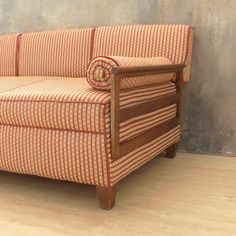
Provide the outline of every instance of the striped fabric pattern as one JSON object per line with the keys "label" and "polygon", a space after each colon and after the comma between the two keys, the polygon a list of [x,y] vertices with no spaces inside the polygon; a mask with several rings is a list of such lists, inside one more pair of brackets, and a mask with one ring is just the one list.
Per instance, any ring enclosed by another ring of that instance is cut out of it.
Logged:
{"label": "striped fabric pattern", "polygon": [[[140,147],[114,162],[111,158],[111,114],[110,73],[113,66],[125,67],[130,66],[182,63],[186,65],[184,76],[185,82],[189,79],[192,49],[192,42],[193,36],[191,27],[182,25],[141,25],[137,26],[116,26],[100,27],[96,29],[88,28],[36,33],[30,33],[6,36],[0,36],[0,170],[40,176],[55,179],[102,186],[112,186],[133,171],[160,153],[180,139],[180,125],[158,138]],[[176,93],[176,85],[172,82],[174,74],[167,74],[159,76],[146,76],[129,79],[121,79],[120,108],[127,108],[163,96]],[[176,117],[176,103],[138,117],[132,118],[120,124],[120,142],[124,142],[140,134],[153,127]]]}
{"label": "striped fabric pattern", "polygon": [[118,160],[114,162],[110,162],[109,165],[109,175],[110,183],[111,187],[113,185],[138,168],[159,154],[163,152],[167,148],[173,144],[178,142],[180,138],[180,126],[178,126],[156,139],[140,147],[128,154]]}
{"label": "striped fabric pattern", "polygon": [[[174,104],[150,113],[130,119],[121,123],[120,126],[120,142],[123,142],[153,127],[161,124],[167,121],[176,116],[176,104]],[[171,82],[161,84],[154,86],[148,88],[146,87],[135,89],[125,91],[125,90],[121,91],[120,98],[120,107],[125,108],[140,104],[159,97],[176,93],[176,89],[175,84]]]}
{"label": "striped fabric pattern", "polygon": [[9,91],[9,92],[14,89],[24,87],[24,86],[40,82],[42,80],[38,77],[27,77],[23,79],[18,78],[20,77],[13,76],[15,77],[7,76],[9,77],[0,76],[0,93]]}
{"label": "striped fabric pattern", "polygon": [[[104,90],[111,90],[111,72],[112,68],[117,67],[124,68],[128,67],[151,66],[164,65],[168,65],[172,64],[171,61],[166,58],[162,57],[150,58],[142,58],[120,57],[97,57],[91,61],[88,67],[87,74],[87,79],[89,84],[93,87],[97,89]],[[147,75],[141,76],[137,76],[130,78],[121,78],[120,83],[120,90],[125,89],[134,88],[166,82],[174,79],[174,73],[169,73],[167,74]]]}
{"label": "striped fabric pattern", "polygon": [[[86,78],[78,78],[30,77],[19,77],[15,79],[11,77],[0,77],[0,87],[5,88],[0,94],[0,124],[39,128],[55,129],[86,132],[101,133],[110,132],[110,93],[101,91],[95,90],[87,83]],[[126,122],[121,124],[121,139],[124,140],[131,136],[139,133],[143,130],[146,130],[156,122],[156,124],[163,122],[163,120],[170,119],[177,109],[173,107],[169,110],[162,110]],[[176,92],[175,87],[173,83],[166,83],[159,86],[151,87],[147,89],[144,88],[122,92],[120,102],[121,108],[136,105],[154,98]],[[16,80],[15,88],[11,86]],[[9,87],[5,86],[9,80]]]}
{"label": "striped fabric pattern", "polygon": [[[105,129],[104,124],[105,114],[108,114],[109,110],[110,95],[111,94],[95,90],[89,86],[85,78],[70,78],[38,77],[38,81],[30,83],[25,86],[17,87],[14,89],[0,93],[0,124],[42,128],[93,132],[100,133],[104,133]],[[18,81],[32,81],[33,77],[18,77]],[[10,80],[6,77],[0,78],[0,82]]]}
{"label": "striped fabric pattern", "polygon": [[120,107],[123,108],[128,107],[139,104],[143,102],[145,102],[151,99],[155,99],[156,97],[161,96],[167,95],[171,93],[175,93],[176,91],[176,87],[174,83],[170,82],[165,82],[167,83],[164,83],[148,87],[142,87],[134,89],[126,90],[122,90],[120,94]]}
{"label": "striped fabric pattern", "polygon": [[0,76],[15,76],[16,70],[16,43],[17,35],[6,35],[4,36],[0,36]]}
{"label": "striped fabric pattern", "polygon": [[186,65],[184,73],[184,80],[189,81],[189,75],[191,60],[192,36],[192,30],[190,26],[184,25],[131,25],[129,26],[106,26],[97,28],[95,32],[94,46],[93,53],[93,57],[102,56],[110,56],[133,57],[157,57],[161,56],[167,58],[175,64],[182,63]]}
{"label": "striped fabric pattern", "polygon": [[[110,93],[92,89],[84,78],[57,78],[17,77],[15,88],[12,87],[12,77],[0,77],[0,85],[10,81],[9,87],[5,86],[5,90],[0,91],[0,148],[1,152],[0,169],[13,172],[36,175],[50,178],[104,186],[110,186],[140,165],[141,161],[145,162],[163,150],[162,142],[158,140],[144,148],[144,153],[147,149],[147,155],[140,156],[139,152],[130,154],[126,157],[130,162],[122,175],[118,169],[123,168],[121,163],[111,161],[110,116]],[[140,133],[173,117],[176,112],[176,106],[172,105],[149,114],[121,123],[121,141],[124,141]],[[157,97],[176,92],[174,83],[169,82],[148,88],[142,88],[134,90],[124,90],[121,94],[121,108],[133,106]],[[166,145],[173,141],[173,134],[166,141]],[[137,155],[137,163],[133,163]],[[152,149],[157,150],[152,153]]]}
{"label": "striped fabric pattern", "polygon": [[53,130],[25,127],[0,125],[0,149],[1,153],[0,164],[0,169],[6,171],[17,173],[35,175],[58,180],[66,180],[81,183],[104,186],[111,186],[123,178],[128,174],[160,153],[173,143],[178,141],[179,137],[179,127],[176,128],[138,149],[134,151],[115,162],[112,162],[110,156],[110,145],[107,141],[105,135],[99,134],[88,133],[59,130]]}
{"label": "striped fabric pattern", "polygon": [[164,108],[156,110],[155,112],[148,113],[144,115],[136,117],[127,121],[121,123],[120,128],[120,142],[123,142],[134,137],[143,132],[147,130],[163,123],[175,117],[176,117],[176,104],[170,106],[168,106]]}
{"label": "striped fabric pattern", "polygon": [[87,66],[90,60],[91,52],[91,47],[94,29],[90,28],[82,28],[80,29],[62,30],[47,32],[26,33],[22,35],[20,44],[19,61],[19,76],[49,76],[72,77],[85,77]]}
{"label": "striped fabric pattern", "polygon": [[[0,87],[4,87],[0,93],[0,148],[1,152],[0,169],[11,172],[29,174],[50,178],[103,186],[110,186],[137,167],[141,161],[145,162],[153,156],[152,149],[157,150],[156,154],[163,149],[162,143],[159,139],[142,148],[147,151],[147,155],[140,156],[139,152],[127,155],[128,167],[122,175],[119,171],[122,166],[121,162],[112,162],[111,157],[110,118],[110,93],[94,90],[87,82],[86,78],[26,77],[18,77],[14,88],[12,84],[13,77],[0,77]],[[176,106],[172,105],[151,113],[121,123],[121,141],[124,141],[140,133],[173,117],[176,112]],[[124,90],[121,94],[121,108],[133,106],[157,97],[176,92],[174,83],[169,82],[155,86],[133,90]],[[165,145],[178,139],[171,134],[167,139]],[[132,162],[137,157],[137,163]],[[10,81],[8,87],[6,81]]]}
{"label": "striped fabric pattern", "polygon": [[0,169],[3,170],[16,173],[35,175],[60,180],[67,180],[75,182],[97,185],[104,186],[108,186],[109,183],[108,179],[107,164],[105,138],[103,134],[76,132],[61,130],[54,130],[25,127],[15,126],[0,125]]}

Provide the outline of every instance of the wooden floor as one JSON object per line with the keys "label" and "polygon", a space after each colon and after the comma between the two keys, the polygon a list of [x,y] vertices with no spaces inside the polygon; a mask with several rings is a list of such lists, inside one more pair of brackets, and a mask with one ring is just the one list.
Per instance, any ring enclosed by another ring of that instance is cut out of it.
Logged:
{"label": "wooden floor", "polygon": [[157,158],[147,164],[120,183],[118,190],[117,203],[114,209],[110,211],[104,211],[99,208],[94,187],[90,186],[47,180],[39,178],[12,174],[0,172],[0,236],[26,236],[30,235],[39,236],[58,236],[65,235],[98,236],[155,235],[208,236],[219,236],[236,235],[236,158],[197,155],[189,154],[178,154],[177,158],[173,159]]}

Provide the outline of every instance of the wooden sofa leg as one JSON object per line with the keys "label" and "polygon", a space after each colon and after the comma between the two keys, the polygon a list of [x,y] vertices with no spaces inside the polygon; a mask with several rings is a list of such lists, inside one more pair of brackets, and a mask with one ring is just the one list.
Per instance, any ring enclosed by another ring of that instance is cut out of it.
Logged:
{"label": "wooden sofa leg", "polygon": [[103,209],[108,210],[112,209],[115,204],[116,193],[117,187],[116,189],[116,185],[115,185],[111,187],[108,187],[96,186],[97,193],[100,203],[100,207]]}
{"label": "wooden sofa leg", "polygon": [[166,153],[166,157],[169,158],[174,158],[176,155],[179,143],[176,143],[172,145],[168,148],[167,147]]}

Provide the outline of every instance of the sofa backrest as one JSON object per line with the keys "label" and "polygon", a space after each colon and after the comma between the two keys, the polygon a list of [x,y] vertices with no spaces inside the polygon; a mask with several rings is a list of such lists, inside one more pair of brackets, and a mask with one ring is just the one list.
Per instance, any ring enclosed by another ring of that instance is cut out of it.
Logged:
{"label": "sofa backrest", "polygon": [[86,69],[91,57],[91,47],[94,29],[90,28],[82,28],[80,29],[60,30],[56,31],[46,32],[26,33],[22,34],[20,41],[19,62],[18,68],[20,76],[51,76],[74,77],[84,77],[86,74]]}
{"label": "sofa backrest", "polygon": [[6,35],[4,36],[0,36],[0,76],[13,76],[15,75],[16,65],[16,50],[17,46],[16,44],[17,40],[17,35]]}
{"label": "sofa backrest", "polygon": [[192,49],[192,30],[190,26],[182,25],[135,25],[131,26],[107,26],[95,28],[86,28],[30,33],[6,36],[0,36],[0,76],[50,76],[73,77],[85,77],[88,64],[91,59],[98,56],[116,56],[139,57],[152,57],[163,56],[168,58],[174,63],[184,63],[186,66],[184,73],[184,78],[186,82],[189,78]]}
{"label": "sofa backrest", "polygon": [[96,29],[95,33],[93,51],[93,57],[100,56],[116,56],[139,57],[153,57],[162,56],[166,57],[174,63],[179,63],[187,65],[184,72],[184,79],[186,82],[189,78],[192,49],[192,27],[185,25],[134,25],[132,26],[110,26],[100,27]]}

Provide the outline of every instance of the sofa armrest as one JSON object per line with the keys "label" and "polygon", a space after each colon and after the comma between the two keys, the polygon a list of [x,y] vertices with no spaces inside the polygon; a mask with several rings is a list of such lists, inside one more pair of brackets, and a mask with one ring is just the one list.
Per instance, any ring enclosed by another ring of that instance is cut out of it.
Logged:
{"label": "sofa armrest", "polygon": [[113,67],[111,71],[113,75],[114,74],[118,74],[122,75],[126,77],[130,77],[143,75],[152,74],[159,74],[172,73],[177,72],[181,70],[186,66],[182,64],[169,64],[167,65],[163,65],[145,66],[125,67]]}
{"label": "sofa armrest", "polygon": [[[90,85],[95,88],[101,90],[111,90],[111,83],[112,73],[126,74],[127,75],[121,78],[120,85],[120,90],[128,89],[161,83],[174,80],[175,76],[174,72],[176,67],[168,58],[162,57],[143,58],[121,57],[110,56],[108,57],[103,56],[94,58],[90,63],[88,67],[87,74],[87,80]],[[166,71],[164,70],[172,67],[173,71]],[[128,79],[128,77],[132,77],[132,79]],[[157,74],[156,70],[160,71]],[[155,73],[152,72],[156,71]]]}
{"label": "sofa armrest", "polygon": [[[168,65],[147,66],[131,67],[113,67],[111,74],[111,133],[112,155],[112,159],[116,160],[124,156],[133,150],[157,138],[172,129],[176,126],[180,124],[180,116],[181,94],[181,90],[183,82],[183,70],[185,66],[181,64],[172,64]],[[119,102],[121,89],[120,88],[122,78],[130,79],[131,80],[137,76],[155,75],[166,74],[175,73],[176,93],[153,100],[129,108],[124,109],[120,109],[120,105]],[[169,121],[161,125],[155,127],[136,137],[135,138],[124,143],[120,143],[119,139],[119,135],[120,123],[124,120],[139,116],[143,114],[151,112],[174,103],[178,104],[177,105],[177,113],[176,117]]]}

